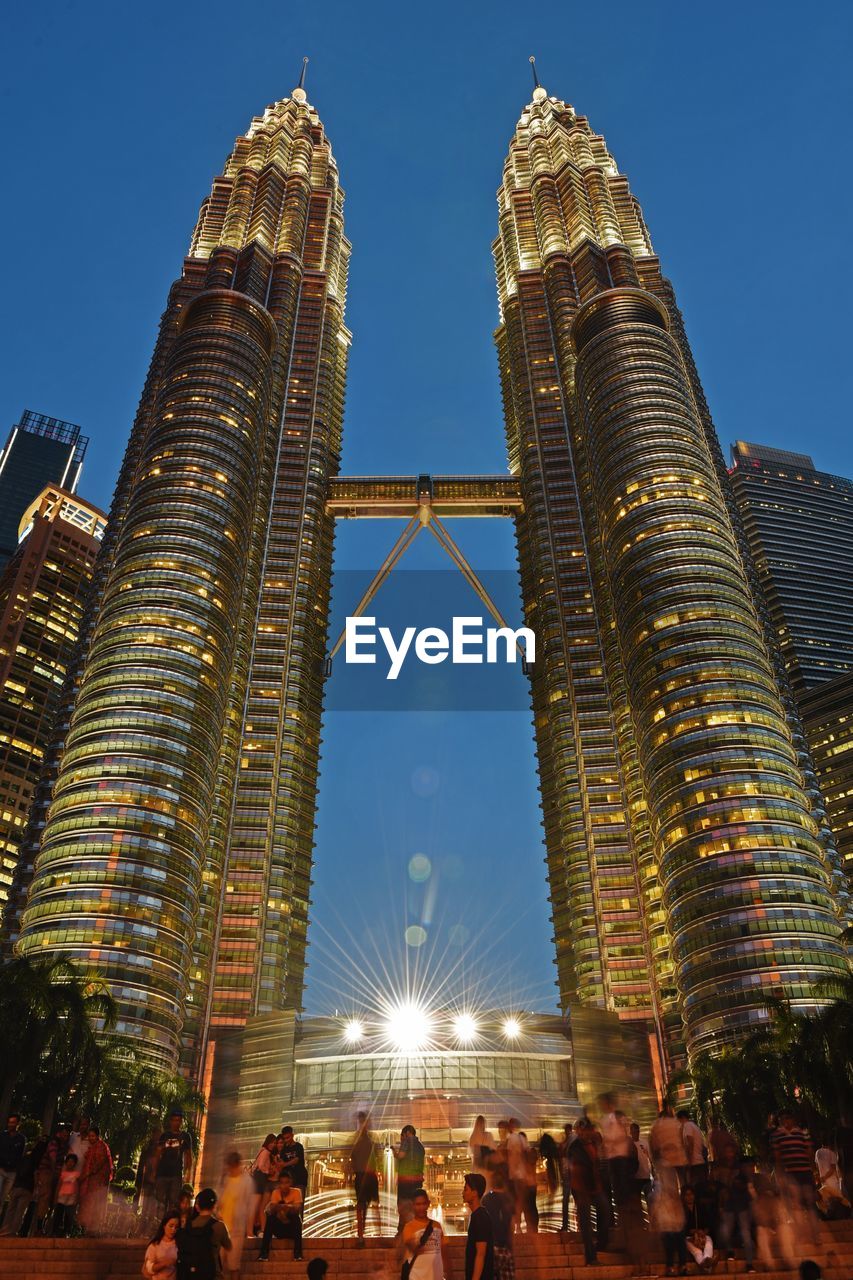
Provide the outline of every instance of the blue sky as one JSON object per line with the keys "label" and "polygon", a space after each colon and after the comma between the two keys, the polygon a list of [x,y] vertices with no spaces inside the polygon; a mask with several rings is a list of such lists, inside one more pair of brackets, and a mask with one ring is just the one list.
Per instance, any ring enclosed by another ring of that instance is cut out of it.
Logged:
{"label": "blue sky", "polygon": [[[492,331],[497,319],[490,246],[495,229],[495,194],[509,137],[530,89],[528,55],[536,52],[543,85],[584,113],[603,134],[643,206],[656,250],[675,285],[723,445],[741,437],[812,453],[820,467],[853,475],[849,424],[853,371],[849,356],[850,230],[851,8],[843,3],[596,4],[433,3],[413,9],[387,3],[204,3],[111,5],[98,2],[16,6],[6,19],[3,239],[5,296],[0,428],[28,407],[83,424],[92,441],[80,493],[107,506],[170,282],[178,274],[198,208],[234,139],[253,115],[294,86],[303,53],[311,57],[307,88],[329,132],[347,193],[346,226],[354,247],[347,320],[354,333],[345,433],[344,469],[356,473],[500,471],[505,461]],[[435,991],[450,971],[497,999],[546,1008],[553,1000],[553,972],[529,715],[517,712],[420,716],[337,712],[326,719],[308,1005],[325,1009],[342,993],[348,957],[358,954],[378,986],[413,970]],[[477,566],[508,569],[513,563],[512,530],[503,523],[468,523],[454,531]],[[381,522],[348,527],[338,535],[338,565],[367,568],[383,555],[395,530]],[[418,852],[432,862],[429,880],[414,883],[406,868]],[[414,922],[428,933],[422,948],[406,947],[402,931]],[[412,564],[444,567],[425,546]]]}

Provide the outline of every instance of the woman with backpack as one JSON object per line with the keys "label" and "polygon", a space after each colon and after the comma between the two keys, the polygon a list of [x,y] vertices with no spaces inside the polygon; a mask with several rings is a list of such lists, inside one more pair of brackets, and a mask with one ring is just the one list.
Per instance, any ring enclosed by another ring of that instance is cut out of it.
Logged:
{"label": "woman with backpack", "polygon": [[177,1280],[217,1280],[221,1273],[220,1250],[230,1251],[231,1241],[225,1224],[214,1215],[213,1210],[217,1200],[216,1194],[210,1187],[199,1192],[195,1202],[196,1212],[187,1225],[179,1230],[176,1237],[178,1254],[177,1271]]}

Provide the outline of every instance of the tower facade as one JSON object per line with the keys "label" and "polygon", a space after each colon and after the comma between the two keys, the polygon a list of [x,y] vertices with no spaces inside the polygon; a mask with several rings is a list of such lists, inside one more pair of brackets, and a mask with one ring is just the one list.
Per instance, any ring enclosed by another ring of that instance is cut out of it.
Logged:
{"label": "tower facade", "polygon": [[50,739],[52,723],[82,619],[86,594],[105,525],[105,514],[57,487],[48,486],[20,517],[21,542],[0,579],[0,912],[4,909],[17,867],[20,845]]}
{"label": "tower facade", "polygon": [[730,477],[788,677],[797,696],[823,682],[853,673],[853,481],[817,470],[811,457],[740,440],[732,447]]}
{"label": "tower facade", "polygon": [[88,441],[77,425],[26,409],[12,430],[0,454],[0,570],[17,550],[19,525],[24,511],[41,493],[46,485],[51,484],[73,493],[76,489]]}
{"label": "tower facade", "polygon": [[819,813],[813,813],[751,585],[746,549],[739,538],[728,479],[671,287],[661,273],[641,211],[601,137],[571,107],[538,88],[516,127],[498,196],[500,233],[494,245],[500,309],[497,334],[511,471],[519,476],[525,509],[517,528],[525,611],[543,646],[533,679],[533,698],[561,1000],[576,998],[652,1022],[663,1045],[683,1028],[693,1051],[743,1034],[763,1018],[766,997],[780,993],[801,1007],[809,1002],[814,982],[844,967],[834,893],[838,875],[821,840]]}
{"label": "tower facade", "polygon": [[182,274],[170,292],[142,399],[121,470],[97,577],[91,637],[17,944],[23,953],[60,952],[107,979],[119,1003],[118,1031],[134,1036],[140,1057],[156,1067],[197,1069],[201,1045],[218,1026],[239,1026],[251,1015],[301,1002],[319,740],[322,664],[331,569],[332,523],[324,508],[327,480],[338,468],[348,336],[343,319],[348,259],[337,170],[319,118],[300,88],[257,118],[236,144],[200,213]]}

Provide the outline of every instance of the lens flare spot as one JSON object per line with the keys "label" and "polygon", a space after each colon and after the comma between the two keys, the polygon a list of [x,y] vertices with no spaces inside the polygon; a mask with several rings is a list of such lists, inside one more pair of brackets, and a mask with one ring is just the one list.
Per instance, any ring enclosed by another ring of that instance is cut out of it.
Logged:
{"label": "lens flare spot", "polygon": [[405,932],[405,940],[408,946],[417,948],[423,945],[427,939],[427,932],[422,926],[416,925],[410,925]]}
{"label": "lens flare spot", "polygon": [[432,870],[432,865],[430,860],[426,855],[418,853],[412,856],[408,864],[408,872],[410,879],[416,883],[424,883],[429,877]]}
{"label": "lens flare spot", "polygon": [[420,766],[413,771],[411,778],[411,786],[414,793],[421,798],[429,798],[436,793],[440,785],[440,777],[437,771],[429,766]]}

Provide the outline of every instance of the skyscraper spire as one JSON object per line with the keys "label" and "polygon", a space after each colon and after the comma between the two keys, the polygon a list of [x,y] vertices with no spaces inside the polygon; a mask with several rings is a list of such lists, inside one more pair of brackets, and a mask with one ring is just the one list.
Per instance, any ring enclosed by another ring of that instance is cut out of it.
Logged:
{"label": "skyscraper spire", "polygon": [[295,100],[301,102],[306,102],[307,96],[304,87],[307,66],[309,61],[308,57],[304,56],[302,62],[302,66],[297,86],[293,91],[291,96]]}
{"label": "skyscraper spire", "polygon": [[534,84],[534,88],[533,97],[534,101],[540,101],[547,97],[547,91],[541,86],[535,66],[536,60],[534,55],[529,56],[529,62],[531,66]]}

